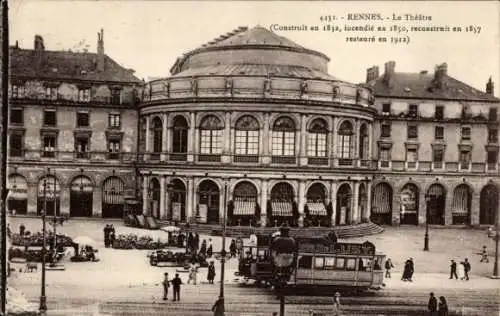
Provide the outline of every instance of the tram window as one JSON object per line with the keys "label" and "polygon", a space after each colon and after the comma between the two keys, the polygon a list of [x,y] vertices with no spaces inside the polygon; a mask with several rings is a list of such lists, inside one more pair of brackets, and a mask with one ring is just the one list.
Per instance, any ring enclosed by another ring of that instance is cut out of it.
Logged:
{"label": "tram window", "polygon": [[333,269],[335,266],[335,258],[331,257],[326,257],[325,260],[325,269]]}
{"label": "tram window", "polygon": [[299,268],[310,269],[312,268],[312,256],[303,256],[299,258],[298,266]]}
{"label": "tram window", "polygon": [[353,258],[350,258],[346,260],[346,270],[352,270],[350,271],[356,270],[356,264],[357,260]]}
{"label": "tram window", "polygon": [[335,268],[338,269],[344,269],[345,263],[345,258],[339,257],[336,258],[336,263]]}
{"label": "tram window", "polygon": [[317,269],[322,269],[324,268],[324,264],[325,258],[323,257],[316,257],[315,259],[315,263],[314,267]]}

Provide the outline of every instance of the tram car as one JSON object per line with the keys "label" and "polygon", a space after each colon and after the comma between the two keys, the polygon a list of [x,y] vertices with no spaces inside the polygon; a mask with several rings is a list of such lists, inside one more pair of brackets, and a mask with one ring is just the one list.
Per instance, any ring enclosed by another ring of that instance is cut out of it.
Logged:
{"label": "tram car", "polygon": [[[326,287],[333,290],[354,291],[364,291],[370,289],[381,289],[384,285],[383,267],[385,262],[385,254],[376,253],[376,248],[371,242],[357,243],[334,242],[328,238],[315,237],[313,238],[295,238],[297,245],[295,256],[288,278],[284,285],[287,288]],[[280,270],[275,265],[273,255],[270,247],[273,237],[264,235],[257,235],[251,243],[244,245],[243,250],[240,254],[238,271],[236,274],[247,281],[253,280],[259,283],[263,282],[272,285],[276,285],[276,271]]]}

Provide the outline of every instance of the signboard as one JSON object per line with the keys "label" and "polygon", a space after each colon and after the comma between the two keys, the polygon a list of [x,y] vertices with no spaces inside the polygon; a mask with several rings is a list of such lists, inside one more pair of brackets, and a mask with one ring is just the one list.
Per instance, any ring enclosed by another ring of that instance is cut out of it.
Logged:
{"label": "signboard", "polygon": [[308,243],[299,243],[299,253],[302,252],[316,253],[333,254],[359,255],[375,255],[375,247],[371,242],[366,242],[361,244],[355,243],[337,243],[329,245],[314,244]]}
{"label": "signboard", "polygon": [[199,207],[199,211],[197,221],[200,223],[207,223],[207,219],[208,207],[206,204],[200,204]]}
{"label": "signboard", "polygon": [[172,219],[175,221],[180,221],[181,219],[181,210],[182,204],[178,202],[173,202],[172,205]]}

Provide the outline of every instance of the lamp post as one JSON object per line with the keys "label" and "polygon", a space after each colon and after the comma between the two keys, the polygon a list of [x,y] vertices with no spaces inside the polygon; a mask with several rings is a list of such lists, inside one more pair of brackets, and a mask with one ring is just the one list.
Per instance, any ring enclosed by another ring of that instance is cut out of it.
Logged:
{"label": "lamp post", "polygon": [[[42,214],[41,213],[42,219],[42,236],[43,240],[42,251],[42,266],[41,287],[41,291],[39,309],[41,315],[45,315],[47,308],[46,302],[45,285],[46,269],[45,265],[46,257],[46,218],[47,196],[47,180],[46,177],[43,181],[43,192],[44,198]],[[50,169],[48,169],[48,174],[50,174]]]}
{"label": "lamp post", "polygon": [[498,206],[497,208],[495,220],[495,233],[494,237],[495,243],[495,256],[494,263],[493,274],[490,278],[496,279],[500,278],[499,274],[498,273],[498,265],[499,237],[499,219],[500,219]]}
{"label": "lamp post", "polygon": [[224,186],[223,221],[222,243],[221,258],[221,271],[220,288],[219,303],[217,316],[225,316],[224,289],[225,268],[226,252],[225,250],[226,246],[226,224],[227,218],[226,220],[227,212],[227,178],[224,181]]}
{"label": "lamp post", "polygon": [[430,205],[432,201],[432,196],[428,194],[425,195],[426,207],[426,225],[424,241],[424,251],[429,251],[429,230],[428,221],[429,215]]}

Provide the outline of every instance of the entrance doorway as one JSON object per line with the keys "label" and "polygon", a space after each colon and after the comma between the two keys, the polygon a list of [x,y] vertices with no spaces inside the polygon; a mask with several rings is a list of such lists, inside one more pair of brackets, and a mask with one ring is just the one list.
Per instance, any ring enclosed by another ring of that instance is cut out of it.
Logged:
{"label": "entrance doorway", "polygon": [[84,176],[79,176],[72,181],[70,189],[70,217],[92,217],[93,195],[93,186],[90,179]]}
{"label": "entrance doorway", "polygon": [[220,192],[217,184],[210,180],[205,180],[199,184],[199,208],[206,207],[207,213],[207,223],[212,224],[219,224],[219,218],[220,196]]}
{"label": "entrance doorway", "polygon": [[444,225],[444,217],[445,203],[446,193],[444,187],[440,184],[434,184],[428,189],[427,194],[429,198],[427,202],[427,223],[435,225]]}

